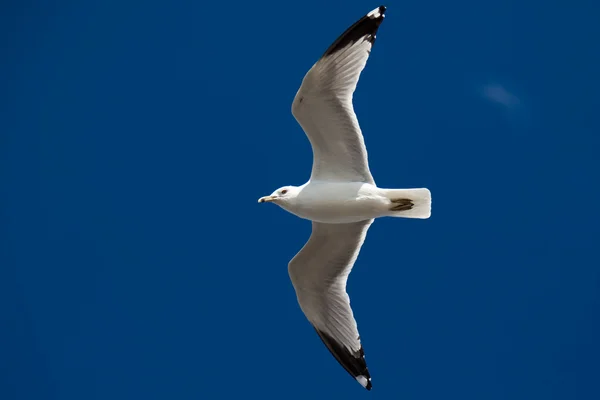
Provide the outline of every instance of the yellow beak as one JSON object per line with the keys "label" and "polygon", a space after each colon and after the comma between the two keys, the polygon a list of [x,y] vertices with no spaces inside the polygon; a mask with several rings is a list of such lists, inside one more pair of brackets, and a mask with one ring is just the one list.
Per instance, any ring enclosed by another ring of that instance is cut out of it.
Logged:
{"label": "yellow beak", "polygon": [[265,196],[258,199],[258,203],[269,202],[271,202],[275,200],[277,198],[274,196]]}

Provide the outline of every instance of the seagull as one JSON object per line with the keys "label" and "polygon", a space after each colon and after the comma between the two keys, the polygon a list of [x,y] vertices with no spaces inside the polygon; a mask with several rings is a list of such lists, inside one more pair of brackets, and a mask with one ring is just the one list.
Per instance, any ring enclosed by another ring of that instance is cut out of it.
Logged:
{"label": "seagull", "polygon": [[324,344],[345,370],[365,388],[371,390],[372,384],[346,287],[347,280],[370,226],[377,217],[429,218],[431,213],[431,194],[427,188],[405,189],[386,189],[377,187],[369,169],[367,153],[362,133],[353,107],[352,98],[360,75],[365,66],[387,7],[381,6],[371,11],[347,29],[325,52],[306,74],[292,104],[292,113],[310,141],[313,153],[313,162],[310,180],[301,186],[285,186],[258,200],[259,203],[272,203],[297,216],[312,222],[312,233],[307,243],[289,263],[288,270],[301,309]]}

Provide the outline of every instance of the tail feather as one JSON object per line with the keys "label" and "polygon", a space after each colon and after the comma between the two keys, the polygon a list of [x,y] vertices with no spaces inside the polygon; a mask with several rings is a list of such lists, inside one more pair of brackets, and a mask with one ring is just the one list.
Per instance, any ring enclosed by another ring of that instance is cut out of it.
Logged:
{"label": "tail feather", "polygon": [[385,189],[385,193],[390,201],[389,214],[387,215],[394,217],[415,218],[426,219],[430,217],[431,213],[431,192],[426,188],[418,188],[416,189]]}

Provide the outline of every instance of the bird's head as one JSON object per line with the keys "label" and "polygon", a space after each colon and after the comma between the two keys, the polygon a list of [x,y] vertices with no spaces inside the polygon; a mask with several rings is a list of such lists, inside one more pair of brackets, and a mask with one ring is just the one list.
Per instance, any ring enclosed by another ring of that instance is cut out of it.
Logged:
{"label": "bird's head", "polygon": [[297,196],[299,192],[300,188],[293,186],[284,186],[274,191],[271,195],[262,197],[258,201],[259,203],[272,202],[278,205],[283,206],[287,205],[294,200]]}

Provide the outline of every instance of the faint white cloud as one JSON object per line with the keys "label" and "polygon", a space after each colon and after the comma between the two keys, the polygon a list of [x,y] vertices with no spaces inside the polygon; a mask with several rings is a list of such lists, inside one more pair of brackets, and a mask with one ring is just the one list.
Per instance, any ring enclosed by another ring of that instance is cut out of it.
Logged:
{"label": "faint white cloud", "polygon": [[527,93],[521,90],[517,90],[513,87],[508,90],[509,85],[498,83],[498,81],[489,80],[487,84],[478,84],[477,91],[479,96],[489,102],[498,106],[496,110],[506,118],[513,130],[517,130],[521,135],[532,128],[534,120],[532,113],[533,112],[531,100]]}
{"label": "faint white cloud", "polygon": [[503,86],[499,84],[487,84],[482,87],[482,95],[487,99],[491,101],[502,105],[508,108],[512,108],[519,105],[521,103],[520,99],[509,91]]}

